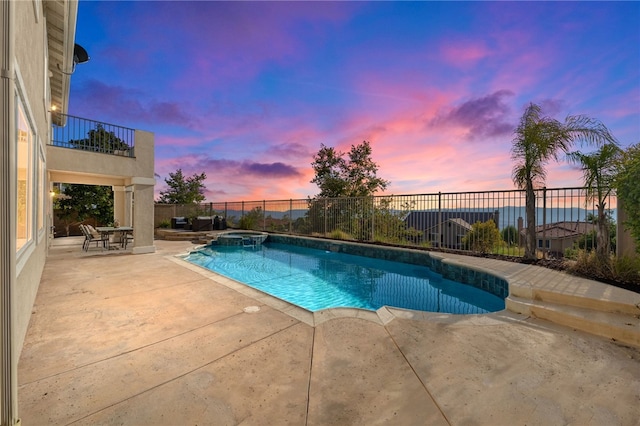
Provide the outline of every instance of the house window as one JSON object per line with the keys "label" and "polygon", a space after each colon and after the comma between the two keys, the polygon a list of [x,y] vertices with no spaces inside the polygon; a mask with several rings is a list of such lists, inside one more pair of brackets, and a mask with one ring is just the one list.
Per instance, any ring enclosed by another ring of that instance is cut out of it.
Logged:
{"label": "house window", "polygon": [[18,251],[23,247],[31,240],[33,233],[32,227],[33,205],[33,153],[34,133],[27,118],[23,104],[18,99],[17,106],[18,111],[17,118],[17,186],[16,191],[17,195],[16,212],[16,250]]}
{"label": "house window", "polygon": [[[545,248],[549,249],[550,247],[550,240],[546,239],[548,240],[544,240],[544,244]],[[538,241],[538,248],[541,249],[543,248],[543,240],[541,239],[540,239],[536,241]]]}

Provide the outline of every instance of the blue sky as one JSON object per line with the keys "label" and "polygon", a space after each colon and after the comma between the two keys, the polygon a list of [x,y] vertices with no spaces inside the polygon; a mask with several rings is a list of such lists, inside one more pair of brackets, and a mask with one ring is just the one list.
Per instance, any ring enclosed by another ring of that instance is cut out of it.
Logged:
{"label": "blue sky", "polygon": [[[515,126],[530,101],[541,105],[545,114],[561,120],[568,115],[583,114],[602,120],[624,147],[640,141],[640,3],[634,2],[112,2],[80,0],[75,41],[87,49],[92,60],[77,67],[72,79],[69,114],[154,132],[159,193],[168,174],[180,168],[188,175],[206,172],[206,201],[225,201],[304,198],[317,194],[310,162],[322,143],[344,152],[365,140],[370,141],[379,176],[391,182],[386,194],[513,189],[510,150]],[[581,174],[563,161],[548,167],[547,187],[581,186]]]}

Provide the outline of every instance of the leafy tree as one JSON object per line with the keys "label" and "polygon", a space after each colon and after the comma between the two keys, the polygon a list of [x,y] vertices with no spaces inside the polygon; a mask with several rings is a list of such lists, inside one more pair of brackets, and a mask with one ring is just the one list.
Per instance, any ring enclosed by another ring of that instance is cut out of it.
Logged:
{"label": "leafy tree", "polygon": [[377,191],[386,189],[390,182],[377,177],[378,166],[371,158],[372,150],[368,140],[359,145],[352,145],[348,155],[348,160],[344,158],[344,154],[337,151],[332,147],[321,145],[321,149],[314,157],[313,167],[315,175],[311,182],[317,184],[320,190],[319,198],[358,197],[364,197],[374,195]]}
{"label": "leafy tree", "polygon": [[515,132],[512,149],[512,159],[516,161],[512,175],[514,183],[517,187],[526,191],[525,199],[527,222],[525,252],[524,258],[528,260],[536,260],[535,215],[535,189],[544,186],[546,178],[546,172],[545,167],[549,161],[554,160],[558,161],[560,153],[568,153],[572,145],[577,141],[592,144],[601,145],[605,143],[616,143],[615,139],[601,122],[583,115],[569,116],[562,122],[542,115],[541,108],[532,102],[526,109]]}
{"label": "leafy tree", "polygon": [[70,226],[81,223],[89,218],[95,218],[99,224],[111,224],[113,221],[114,210],[113,209],[113,192],[111,186],[69,184],[71,185],[65,185],[61,194],[56,199],[54,206],[57,216],[64,222],[66,234],[68,237]]}
{"label": "leafy tree", "polygon": [[371,158],[372,150],[369,142],[365,141],[359,145],[352,145],[347,157],[333,148],[322,145],[320,150],[314,157],[312,165],[315,172],[315,177],[311,182],[317,184],[321,192],[315,197],[309,199],[309,209],[307,214],[312,232],[330,233],[337,229],[352,235],[357,239],[365,239],[372,238],[371,222],[375,211],[372,197],[377,191],[386,189],[389,182],[377,177],[378,166]]}
{"label": "leafy tree", "polygon": [[470,250],[485,254],[491,252],[495,246],[501,243],[502,238],[498,229],[494,221],[492,219],[485,222],[479,222],[479,221],[472,225],[472,229],[466,234],[462,241],[463,245]]}
{"label": "leafy tree", "polygon": [[102,124],[98,124],[95,129],[89,130],[85,139],[71,140],[69,142],[72,146],[86,150],[98,152],[111,153],[118,150],[122,150],[122,151],[130,149],[128,145],[112,131],[107,131]]}
{"label": "leafy tree", "polygon": [[515,226],[511,225],[509,225],[501,231],[501,234],[502,240],[510,246],[516,244],[518,241],[518,232]]}
{"label": "leafy tree", "polygon": [[181,169],[179,169],[174,173],[169,173],[169,178],[165,178],[165,183],[169,186],[168,190],[160,192],[159,203],[172,204],[196,204],[205,200],[203,181],[207,178],[204,172],[200,174],[195,174],[190,177],[185,177]]}
{"label": "leafy tree", "polygon": [[264,214],[261,207],[255,207],[250,211],[244,214],[241,218],[239,222],[239,228],[249,230],[259,228],[259,224],[262,222]]}
{"label": "leafy tree", "polygon": [[423,232],[412,228],[407,229],[406,224],[403,219],[415,208],[415,202],[406,202],[401,204],[400,209],[393,208],[394,197],[383,197],[378,200],[378,204],[375,208],[374,223],[375,221],[374,234],[375,241],[388,243],[403,244],[408,242],[414,244],[422,243]]}
{"label": "leafy tree", "polygon": [[636,250],[640,253],[640,185],[637,183],[640,182],[640,143],[628,147],[623,153],[616,178],[614,184],[618,198],[622,201],[624,210],[627,215],[627,219],[624,223],[625,227],[630,230],[631,234],[636,242]]}
{"label": "leafy tree", "polygon": [[606,200],[612,188],[613,182],[617,173],[617,166],[621,152],[620,148],[615,144],[611,143],[607,143],[594,153],[590,154],[584,154],[579,151],[568,154],[568,158],[571,162],[579,164],[583,172],[584,182],[586,189],[586,202],[595,199],[598,215],[593,222],[597,225],[596,242],[596,253],[599,261],[608,263],[610,255],[610,249],[609,221],[606,216]]}

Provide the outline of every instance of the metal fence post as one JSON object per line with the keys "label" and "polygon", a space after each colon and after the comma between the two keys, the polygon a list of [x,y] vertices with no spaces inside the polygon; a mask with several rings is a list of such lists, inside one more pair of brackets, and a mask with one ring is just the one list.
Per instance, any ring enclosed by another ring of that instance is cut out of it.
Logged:
{"label": "metal fence post", "polygon": [[326,198],[322,201],[324,201],[324,225],[323,234],[326,238],[327,232],[327,200]]}
{"label": "metal fence post", "polygon": [[292,224],[293,222],[292,218],[292,214],[293,208],[292,210],[293,202],[291,198],[289,201],[289,234],[293,233],[292,232]]}
{"label": "metal fence post", "polygon": [[373,242],[375,241],[375,212],[376,214],[374,198],[372,195],[371,200],[371,230],[370,241]]}
{"label": "metal fence post", "polygon": [[442,201],[441,196],[442,198],[442,193],[438,191],[438,223],[437,227],[438,231],[438,237],[437,246],[435,247],[440,247],[443,240],[442,233],[442,204],[441,206]]}
{"label": "metal fence post", "polygon": [[547,200],[546,191],[547,191],[546,187],[543,187],[542,190],[543,203],[542,222],[543,227],[542,236],[542,248],[543,258],[547,259],[548,253],[546,235],[546,227],[547,229],[546,217],[547,207],[546,209]]}

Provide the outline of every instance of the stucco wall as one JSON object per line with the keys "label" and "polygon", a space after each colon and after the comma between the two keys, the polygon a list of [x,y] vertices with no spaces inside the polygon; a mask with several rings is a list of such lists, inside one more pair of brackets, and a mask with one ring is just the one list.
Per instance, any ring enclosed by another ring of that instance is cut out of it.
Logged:
{"label": "stucco wall", "polygon": [[[40,153],[46,156],[45,145],[49,137],[48,110],[45,80],[48,79],[47,62],[45,57],[46,47],[46,30],[42,7],[42,2],[15,2],[15,35],[16,87],[21,93],[21,98],[31,124],[35,129],[35,166]],[[13,308],[14,332],[13,340],[15,351],[13,356],[19,356],[27,329],[45,261],[47,252],[48,238],[46,231],[49,227],[46,214],[42,230],[36,229],[36,214],[34,210],[32,241],[25,246],[18,255],[16,261],[16,281],[14,291],[15,296]],[[41,173],[33,173],[33,191],[37,192],[38,188],[35,180],[41,177]],[[44,199],[42,193],[38,193],[33,201],[37,207]],[[46,192],[46,183],[43,187]]]}

